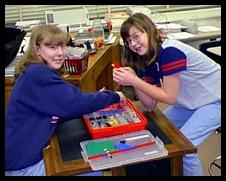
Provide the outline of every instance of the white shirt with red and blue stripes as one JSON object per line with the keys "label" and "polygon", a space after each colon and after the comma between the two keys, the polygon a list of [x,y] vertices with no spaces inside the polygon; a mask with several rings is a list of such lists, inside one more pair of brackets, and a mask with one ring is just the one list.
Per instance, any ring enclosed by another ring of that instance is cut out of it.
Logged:
{"label": "white shirt with red and blue stripes", "polygon": [[143,76],[144,80],[152,84],[157,84],[155,85],[160,86],[160,80],[164,76],[168,76],[176,73],[180,73],[180,85],[178,97],[175,105],[183,107],[189,109],[195,109],[201,106],[221,100],[221,69],[220,65],[214,62],[214,61],[198,50],[184,43],[177,40],[171,40],[167,39],[162,42],[159,54],[159,58],[157,62],[152,64],[147,67],[146,71],[140,73],[141,76]]}

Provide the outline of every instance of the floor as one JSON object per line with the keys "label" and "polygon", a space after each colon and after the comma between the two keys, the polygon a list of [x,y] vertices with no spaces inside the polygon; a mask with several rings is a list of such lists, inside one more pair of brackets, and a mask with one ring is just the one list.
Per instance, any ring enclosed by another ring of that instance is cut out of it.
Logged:
{"label": "floor", "polygon": [[[209,164],[217,157],[220,155],[221,155],[221,134],[213,133],[214,134],[210,135],[208,139],[198,148],[198,152],[200,156],[201,161],[203,166],[203,171],[205,176],[210,176],[210,174],[208,171]],[[213,174],[220,177],[221,173],[220,169],[217,169],[217,167],[213,167]],[[218,163],[221,165],[221,162]]]}
{"label": "floor", "polygon": [[[204,176],[210,176],[210,174],[208,170],[208,168],[211,162],[212,161],[221,154],[221,134],[219,133],[213,133],[213,134],[209,136],[209,138],[202,143],[198,148],[198,152],[200,156],[201,161],[202,163]],[[215,167],[214,166],[212,170],[214,175],[219,176],[221,175],[221,171]],[[168,105],[160,103],[158,106],[160,110],[163,110],[168,107]],[[219,164],[221,165],[221,161]]]}

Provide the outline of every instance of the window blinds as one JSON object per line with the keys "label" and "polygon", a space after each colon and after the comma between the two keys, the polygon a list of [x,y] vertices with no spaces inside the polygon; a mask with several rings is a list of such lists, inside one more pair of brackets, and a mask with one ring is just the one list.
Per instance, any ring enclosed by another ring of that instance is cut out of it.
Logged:
{"label": "window blinds", "polygon": [[[40,23],[45,23],[45,12],[48,11],[68,10],[84,8],[88,9],[90,19],[99,18],[104,18],[105,16],[109,11],[113,13],[113,12],[117,12],[122,11],[126,12],[128,7],[133,5],[5,5],[5,24],[14,24],[18,21],[22,21],[39,20],[42,22]],[[148,8],[153,12],[164,13],[176,11],[181,11],[192,10],[210,8],[219,8],[222,6],[218,5],[142,5],[147,8]]]}

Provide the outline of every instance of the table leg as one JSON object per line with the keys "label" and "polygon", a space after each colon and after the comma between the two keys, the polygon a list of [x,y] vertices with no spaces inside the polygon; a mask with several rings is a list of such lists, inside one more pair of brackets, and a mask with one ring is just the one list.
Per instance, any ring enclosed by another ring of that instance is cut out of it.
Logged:
{"label": "table leg", "polygon": [[110,169],[112,170],[112,176],[126,176],[126,172],[125,167],[118,167]]}
{"label": "table leg", "polygon": [[183,176],[183,156],[177,156],[179,157],[174,157],[170,159],[171,172],[171,176]]}

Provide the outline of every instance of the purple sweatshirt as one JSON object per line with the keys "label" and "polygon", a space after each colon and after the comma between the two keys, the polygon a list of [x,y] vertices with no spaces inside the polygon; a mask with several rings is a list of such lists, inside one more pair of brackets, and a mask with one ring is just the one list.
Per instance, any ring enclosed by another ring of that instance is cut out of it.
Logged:
{"label": "purple sweatshirt", "polygon": [[13,90],[11,96],[5,115],[5,170],[16,170],[28,167],[38,162],[42,159],[42,150],[47,145],[49,140],[54,133],[57,123],[80,117],[85,114],[99,110],[106,106],[120,101],[120,97],[116,93],[108,91],[104,92],[86,93],[82,93],[79,88],[65,81],[53,70],[42,64],[31,64],[26,69],[26,70],[17,80]]}

